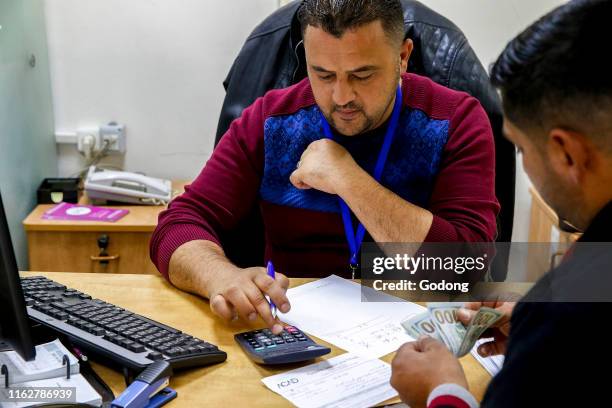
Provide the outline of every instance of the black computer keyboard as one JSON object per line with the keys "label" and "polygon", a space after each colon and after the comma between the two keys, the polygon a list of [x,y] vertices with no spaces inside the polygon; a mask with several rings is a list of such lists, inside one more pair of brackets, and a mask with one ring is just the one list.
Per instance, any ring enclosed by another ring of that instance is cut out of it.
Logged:
{"label": "black computer keyboard", "polygon": [[154,361],[164,359],[175,369],[213,364],[225,361],[228,355],[216,346],[160,323],[98,299],[41,276],[21,278],[25,299],[29,316],[36,321],[68,336],[75,345],[98,356],[109,359],[120,366],[135,370],[141,370]]}

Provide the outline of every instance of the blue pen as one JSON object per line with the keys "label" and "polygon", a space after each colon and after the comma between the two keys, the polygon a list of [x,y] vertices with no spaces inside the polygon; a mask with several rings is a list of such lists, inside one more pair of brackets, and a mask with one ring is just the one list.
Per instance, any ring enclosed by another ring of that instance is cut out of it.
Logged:
{"label": "blue pen", "polygon": [[[268,261],[267,266],[267,274],[273,279],[275,279],[275,272],[274,267],[271,261]],[[277,316],[277,310],[275,305],[273,301],[267,296],[265,297],[267,297],[270,304],[270,309],[274,318],[278,317]]]}

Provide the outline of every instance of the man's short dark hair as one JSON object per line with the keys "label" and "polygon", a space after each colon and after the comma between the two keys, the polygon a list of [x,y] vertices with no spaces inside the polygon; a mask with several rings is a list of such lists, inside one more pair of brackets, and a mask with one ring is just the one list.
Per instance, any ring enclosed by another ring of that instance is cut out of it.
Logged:
{"label": "man's short dark hair", "polygon": [[395,43],[401,44],[405,37],[403,13],[402,5],[399,0],[304,0],[298,12],[298,17],[304,34],[308,25],[319,28],[339,39],[348,30],[358,28],[369,23],[379,20],[387,36]]}
{"label": "man's short dark hair", "polygon": [[521,128],[547,132],[554,128],[564,128],[582,133],[603,145],[612,146],[612,71],[607,59],[610,55],[610,33],[612,21],[612,0],[574,0],[555,9],[538,20],[510,42],[491,69],[491,82],[501,90],[505,114],[507,118]]}

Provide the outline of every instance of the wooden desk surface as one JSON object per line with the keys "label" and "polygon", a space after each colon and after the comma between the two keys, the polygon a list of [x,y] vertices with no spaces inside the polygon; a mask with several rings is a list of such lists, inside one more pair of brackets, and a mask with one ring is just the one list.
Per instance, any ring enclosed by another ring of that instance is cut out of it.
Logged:
{"label": "wooden desk surface", "polygon": [[26,231],[98,231],[102,230],[110,232],[117,231],[128,232],[152,232],[157,225],[159,213],[167,207],[165,206],[148,206],[136,205],[114,206],[105,206],[106,208],[121,209],[128,209],[129,213],[121,219],[115,222],[86,221],[54,220],[48,220],[42,219],[43,214],[56,205],[52,204],[42,204],[35,207],[35,209],[24,219],[23,224]]}
{"label": "wooden desk surface", "polygon": [[[159,213],[165,209],[165,205],[152,206],[144,205],[128,204],[116,206],[104,206],[104,207],[116,209],[128,209],[129,213],[121,219],[112,223],[108,222],[88,221],[48,220],[42,219],[43,214],[56,204],[42,204],[35,207],[33,211],[24,219],[23,224],[26,231],[99,231],[101,230],[109,232],[117,231],[128,232],[152,232],[157,226]],[[173,197],[183,192],[185,186],[189,181],[172,181]],[[86,205],[90,204],[85,194],[78,203]]]}
{"label": "wooden desk surface", "polygon": [[[226,324],[218,320],[212,315],[207,301],[176,289],[159,276],[151,275],[132,275],[128,274],[114,275],[56,272],[21,272],[25,276],[42,275],[66,285],[176,328],[217,345],[229,355],[226,362],[201,368],[178,372],[172,377],[170,386],[178,391],[178,398],[169,404],[169,408],[178,407],[216,406],[241,407],[280,407],[290,406],[289,402],[277,394],[267,389],[261,381],[264,377],[302,366],[288,367],[277,369],[261,366],[249,360],[232,338],[234,334],[252,328],[241,322]],[[470,354],[460,360],[468,379],[471,392],[480,400],[491,377]],[[118,372],[94,363],[95,370],[109,385],[117,395],[125,388],[123,378]],[[291,279],[291,287],[308,282],[313,279]],[[331,345],[332,353],[324,358],[343,354],[342,350]],[[390,363],[394,354],[389,354],[381,359]],[[318,340],[322,344],[328,343]]]}

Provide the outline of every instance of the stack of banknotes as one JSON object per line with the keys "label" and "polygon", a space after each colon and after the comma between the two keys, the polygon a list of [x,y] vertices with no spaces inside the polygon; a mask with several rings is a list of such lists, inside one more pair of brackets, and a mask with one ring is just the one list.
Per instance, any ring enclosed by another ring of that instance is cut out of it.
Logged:
{"label": "stack of banknotes", "polygon": [[444,343],[455,356],[461,357],[469,353],[481,335],[490,327],[501,318],[502,314],[497,310],[487,307],[481,307],[471,320],[469,324],[465,326],[458,320],[457,315],[458,310],[462,307],[462,303],[437,302],[427,304],[427,311],[409,318],[401,323],[408,334],[416,339],[422,335],[426,335],[437,339]]}

